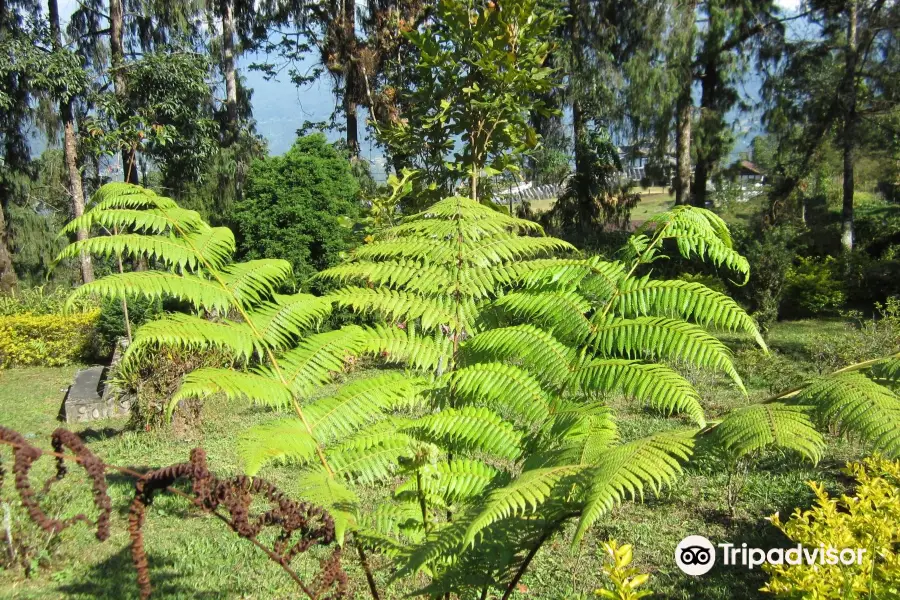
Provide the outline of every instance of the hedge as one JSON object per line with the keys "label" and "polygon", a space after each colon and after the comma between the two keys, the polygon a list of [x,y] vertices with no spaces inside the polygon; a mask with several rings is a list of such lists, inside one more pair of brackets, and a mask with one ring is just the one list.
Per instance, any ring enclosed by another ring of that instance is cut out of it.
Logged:
{"label": "hedge", "polygon": [[0,368],[15,366],[61,366],[88,359],[95,348],[96,326],[100,313],[99,309],[89,312],[63,315],[57,314],[37,315],[26,313],[0,317]]}

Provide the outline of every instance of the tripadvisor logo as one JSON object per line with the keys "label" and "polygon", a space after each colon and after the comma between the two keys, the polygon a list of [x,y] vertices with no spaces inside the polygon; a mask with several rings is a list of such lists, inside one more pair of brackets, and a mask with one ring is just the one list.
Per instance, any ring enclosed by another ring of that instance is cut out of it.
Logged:
{"label": "tripadvisor logo", "polygon": [[716,547],[719,548],[722,564],[728,566],[743,566],[751,570],[763,564],[781,565],[785,564],[792,565],[861,565],[866,550],[862,548],[846,548],[840,549],[822,544],[817,547],[806,547],[800,544],[790,548],[774,548],[767,550],[749,547],[745,542],[738,546],[731,543],[720,543],[715,547],[705,536],[692,535],[685,538],[676,546],[674,558],[677,565],[684,573],[693,576],[702,575],[710,571],[716,562]]}

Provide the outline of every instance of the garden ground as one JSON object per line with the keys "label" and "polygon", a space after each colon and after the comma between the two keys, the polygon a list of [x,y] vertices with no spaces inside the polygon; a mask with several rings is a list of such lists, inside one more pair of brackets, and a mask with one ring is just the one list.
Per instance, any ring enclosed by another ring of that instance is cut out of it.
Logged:
{"label": "garden ground", "polygon": [[[808,506],[813,496],[805,482],[816,478],[832,491],[842,491],[846,481],[840,470],[847,460],[863,455],[863,448],[832,440],[819,467],[773,452],[759,458],[759,467],[743,478],[730,479],[721,462],[712,457],[699,457],[672,490],[617,508],[596,526],[582,547],[572,551],[569,536],[553,540],[539,553],[514,598],[573,599],[603,584],[598,543],[611,538],[635,545],[636,567],[650,572],[654,597],[716,599],[756,597],[765,577],[764,573],[720,566],[698,580],[685,576],[675,566],[672,556],[677,541],[690,534],[702,534],[716,542],[726,541],[766,547],[787,545],[787,541],[764,519],[776,511],[787,514],[796,506]],[[145,531],[153,583],[160,597],[209,598],[296,598],[296,590],[285,574],[248,543],[227,530],[219,521],[190,509],[181,498],[160,497],[149,510]],[[30,530],[25,536],[37,551],[28,577],[23,570],[0,571],[0,598],[128,598],[138,596],[126,532],[127,511],[132,491],[132,481],[114,476],[109,489],[114,503],[113,536],[100,544],[85,526],[76,525],[51,544]],[[145,468],[185,461],[191,448],[200,444],[208,451],[210,467],[222,476],[241,471],[233,440],[243,428],[275,418],[275,413],[243,403],[213,400],[206,403],[203,423],[197,430],[156,432],[127,432],[124,420],[103,421],[73,427],[102,459],[115,465]],[[728,337],[751,397],[759,399],[822,370],[819,354],[824,344],[839,343],[848,335],[847,325],[838,321],[802,321],[776,324],[769,333],[772,356],[765,356],[746,340]],[[0,423],[23,433],[31,442],[48,448],[62,399],[76,367],[14,369],[0,372]],[[704,376],[697,382],[710,420],[750,401],[723,379]],[[632,406],[621,406],[620,434],[627,439],[686,424],[674,418],[666,419]],[[89,488],[84,482],[67,481],[54,489],[48,505],[63,514],[92,510]],[[290,467],[267,468],[262,474],[290,494],[298,493]],[[359,598],[367,597],[361,572],[349,557],[345,564]],[[300,575],[310,577],[317,565],[311,557],[297,566]],[[382,589],[391,577],[383,561],[375,574]],[[729,491],[742,485],[733,515],[726,500]],[[382,593],[382,598],[399,598],[412,589],[394,587],[392,593]],[[11,482],[8,477],[1,494],[4,502],[11,502]],[[42,474],[50,474],[53,465],[45,459],[40,465]]]}

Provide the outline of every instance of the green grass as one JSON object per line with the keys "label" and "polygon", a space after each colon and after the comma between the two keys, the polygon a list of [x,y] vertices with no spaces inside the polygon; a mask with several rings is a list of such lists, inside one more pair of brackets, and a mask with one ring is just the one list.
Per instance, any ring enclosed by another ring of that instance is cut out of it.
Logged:
{"label": "green grass", "polygon": [[[666,192],[661,188],[652,188],[647,192],[641,194],[641,199],[631,214],[632,221],[641,222],[654,215],[670,209],[674,204],[674,197]],[[532,210],[537,213],[547,212],[554,204],[556,199],[543,199],[530,202]]]}
{"label": "green grass", "polygon": [[[728,475],[721,461],[708,456],[693,461],[675,488],[617,508],[600,521],[579,549],[571,549],[571,531],[550,541],[538,555],[513,598],[570,599],[603,585],[599,544],[610,537],[635,546],[636,567],[652,574],[650,585],[657,598],[758,598],[765,574],[721,565],[697,580],[679,572],[672,558],[676,543],[689,534],[704,534],[715,543],[725,541],[770,547],[788,544],[764,518],[779,510],[783,514],[812,502],[807,480],[823,481],[830,491],[843,490],[842,465],[862,453],[860,448],[834,440],[818,467],[775,452],[763,456],[757,469],[748,474],[733,517],[724,501]],[[191,509],[179,498],[161,497],[149,510],[145,531],[153,582],[162,598],[280,598],[299,597],[290,580],[251,545],[226,529],[219,521]],[[0,598],[129,598],[137,596],[126,530],[127,507],[132,495],[132,482],[116,476],[109,486],[114,505],[113,536],[99,544],[85,525],[75,525],[48,547],[35,571],[27,578],[22,569],[0,570]],[[124,466],[149,467],[184,461],[193,446],[206,448],[212,469],[223,476],[241,471],[233,440],[243,428],[278,417],[275,413],[240,403],[215,400],[205,405],[203,425],[196,432],[125,432],[123,420],[108,420],[74,428],[105,461]],[[735,349],[738,369],[745,377],[751,400],[763,398],[794,380],[816,372],[815,346],[823,335],[838,339],[847,332],[841,322],[808,321],[776,324],[768,335],[773,354],[767,357],[743,340],[730,336],[725,339]],[[76,368],[0,370],[0,423],[23,433],[36,444],[47,448],[64,393]],[[721,377],[689,372],[702,394],[709,420],[750,401]],[[676,418],[667,419],[620,400],[614,402],[623,438],[629,439],[687,424]],[[46,504],[64,514],[92,510],[89,489],[85,483],[67,480],[55,488]],[[292,494],[298,494],[292,468],[268,468],[261,474]],[[367,597],[361,572],[348,552],[345,566],[359,598]],[[388,561],[375,557],[376,577],[383,591],[392,573]],[[312,557],[297,561],[298,571],[307,576],[318,566]],[[383,592],[382,598],[400,598],[413,589],[407,584]],[[4,501],[12,498],[9,477],[1,490]],[[43,474],[51,473],[52,462],[38,463]],[[371,500],[383,491],[371,490],[363,495]],[[26,527],[17,512],[16,529]]]}

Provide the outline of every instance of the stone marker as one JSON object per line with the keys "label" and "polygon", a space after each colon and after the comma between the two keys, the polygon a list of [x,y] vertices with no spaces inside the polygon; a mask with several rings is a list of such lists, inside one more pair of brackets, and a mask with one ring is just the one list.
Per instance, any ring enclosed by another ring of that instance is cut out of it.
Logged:
{"label": "stone marker", "polygon": [[121,354],[121,344],[117,344],[111,367],[97,366],[91,367],[77,372],[73,383],[70,387],[65,399],[64,406],[65,419],[68,423],[89,421],[127,415],[130,411],[130,400],[126,398],[121,398],[115,393],[112,385],[107,384],[106,379],[113,367],[117,364]]}

